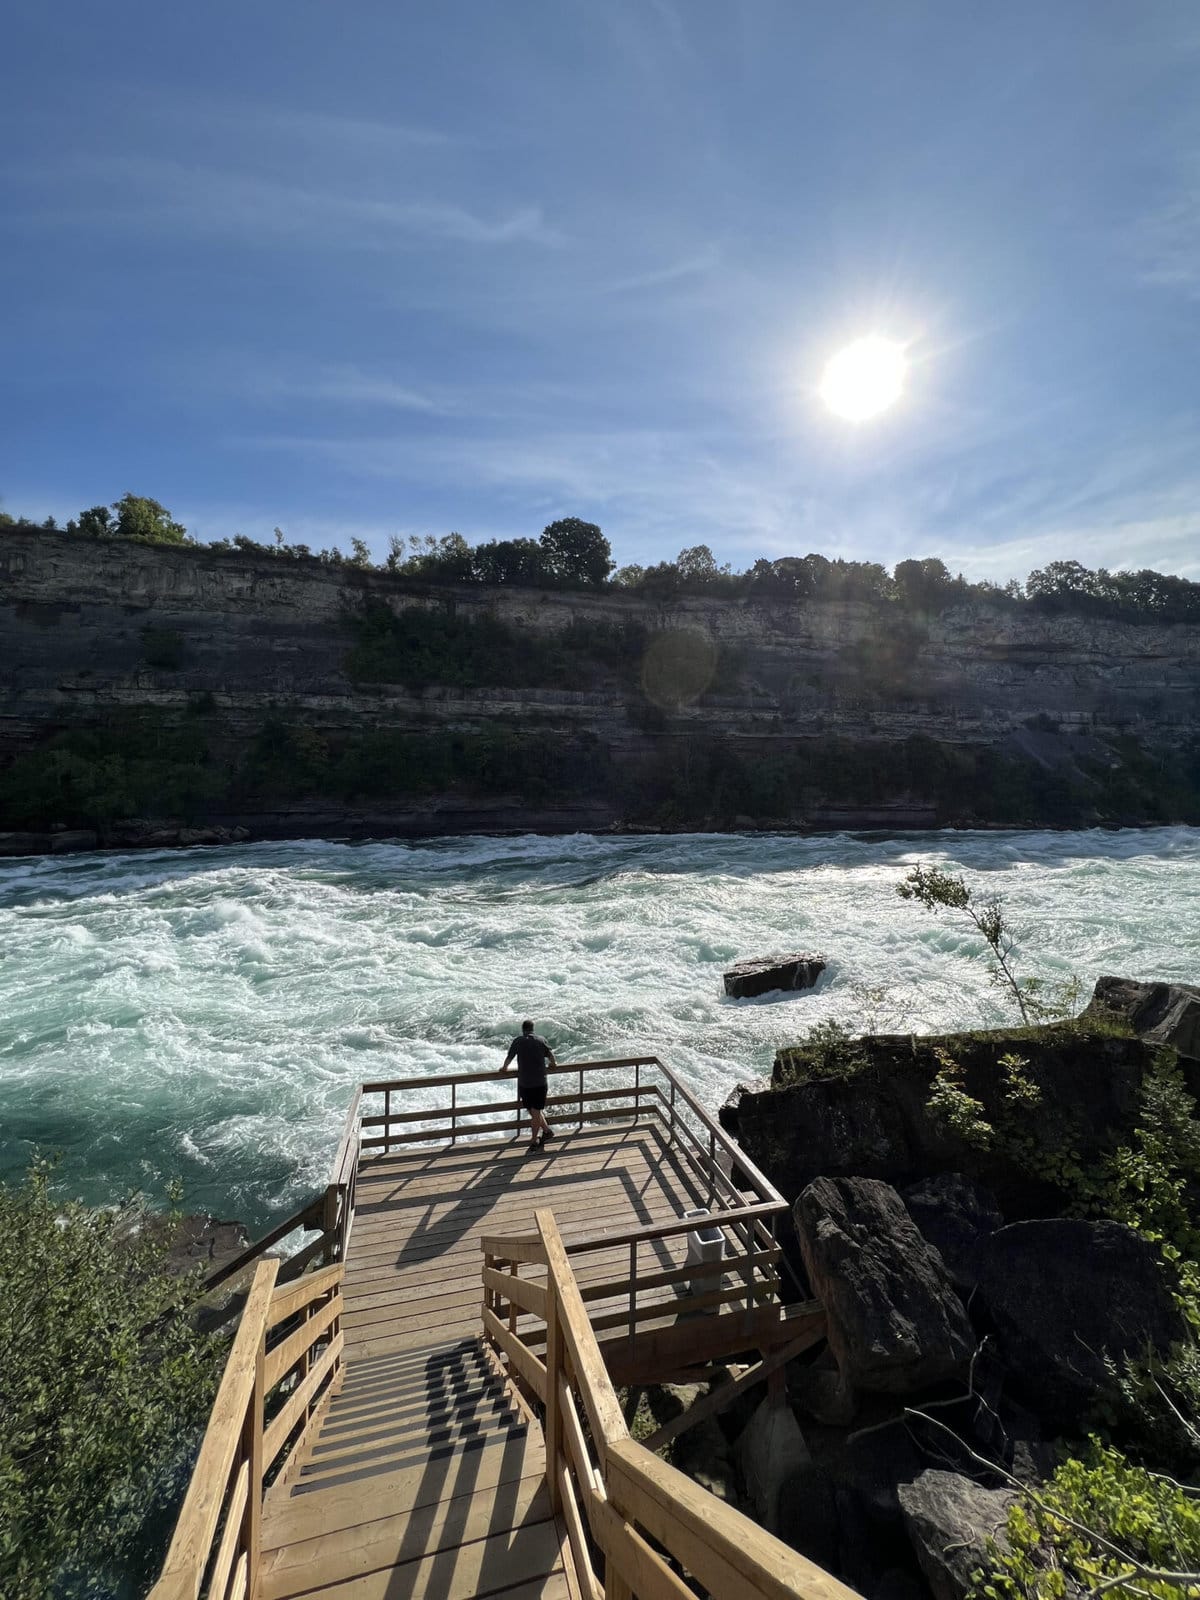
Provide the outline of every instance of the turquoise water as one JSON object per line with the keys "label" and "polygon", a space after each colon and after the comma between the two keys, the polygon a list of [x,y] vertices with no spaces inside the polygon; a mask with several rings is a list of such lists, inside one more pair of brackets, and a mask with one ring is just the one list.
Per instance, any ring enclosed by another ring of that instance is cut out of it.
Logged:
{"label": "turquoise water", "polygon": [[[484,1069],[497,1064],[521,1017],[531,1015],[562,1058],[658,1052],[712,1105],[742,1076],[768,1070],[775,1047],[824,1017],[920,1031],[993,1023],[1009,1015],[971,935],[900,900],[894,886],[914,861],[938,861],[1003,894],[1021,932],[1024,970],[1091,981],[1099,974],[1200,980],[1200,830],[1167,829],[1132,832],[937,834],[885,839],[852,837],[467,838],[413,844],[312,842],[29,860],[0,865],[0,1171],[20,1170],[35,1147],[60,1151],[73,1190],[100,1203],[138,1186],[157,1196],[173,1176],[183,1180],[186,1205],[258,1224],[298,1204],[324,1182],[352,1087],[361,1080]],[[820,949],[830,967],[814,993],[733,1003],[722,995],[721,972],[734,958],[781,949]]]}

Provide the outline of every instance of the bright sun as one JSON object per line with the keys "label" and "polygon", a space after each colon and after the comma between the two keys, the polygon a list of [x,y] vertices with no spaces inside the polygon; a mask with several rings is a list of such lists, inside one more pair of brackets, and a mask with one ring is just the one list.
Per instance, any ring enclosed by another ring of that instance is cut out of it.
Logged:
{"label": "bright sun", "polygon": [[820,394],[827,406],[838,415],[852,421],[863,421],[875,416],[892,406],[903,392],[906,363],[902,346],[882,337],[870,336],[857,340],[843,349],[830,360],[825,369],[820,387]]}

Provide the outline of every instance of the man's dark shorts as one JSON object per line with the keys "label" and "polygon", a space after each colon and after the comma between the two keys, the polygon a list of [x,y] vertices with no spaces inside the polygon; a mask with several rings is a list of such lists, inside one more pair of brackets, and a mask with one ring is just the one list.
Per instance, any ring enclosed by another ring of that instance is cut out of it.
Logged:
{"label": "man's dark shorts", "polygon": [[527,1109],[540,1111],[544,1110],[546,1103],[548,1088],[546,1084],[540,1085],[518,1085],[518,1092],[520,1101]]}

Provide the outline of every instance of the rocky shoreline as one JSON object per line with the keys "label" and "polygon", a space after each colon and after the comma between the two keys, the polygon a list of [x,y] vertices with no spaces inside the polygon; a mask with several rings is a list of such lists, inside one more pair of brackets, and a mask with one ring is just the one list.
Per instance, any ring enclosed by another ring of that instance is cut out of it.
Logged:
{"label": "rocky shoreline", "polygon": [[[722,1109],[721,1120],[790,1203],[789,1226],[781,1236],[801,1297],[819,1297],[827,1314],[827,1343],[787,1364],[785,1393],[761,1384],[675,1442],[677,1464],[872,1600],[969,1600],[979,1579],[1008,1555],[1008,1513],[1026,1493],[1042,1493],[1064,1459],[1086,1452],[1089,1433],[1128,1443],[1116,1394],[1123,1373],[1149,1360],[1161,1368],[1190,1343],[1176,1272],[1155,1231],[1106,1216],[1102,1197],[1079,1204],[1079,1174],[1101,1171],[1125,1148],[1144,1151],[1145,1127],[1163,1116],[1163,1093],[1174,1094],[1176,1142],[1199,1141],[1193,1096],[1200,1087],[1200,988],[1103,978],[1083,1016],[1065,1024],[924,1038],[866,1035],[842,1064],[781,1050],[771,1081],[742,1085]],[[711,1392],[714,1383],[693,1393],[668,1385],[641,1398],[659,1426]],[[1200,1208],[1200,1178],[1171,1174],[1180,1202]],[[946,1113],[947,1081],[975,1108],[973,1123]],[[1056,1553],[1035,1551],[1032,1560],[1053,1566]],[[1200,1471],[1198,1434],[1189,1471]]]}
{"label": "rocky shoreline", "polygon": [[345,842],[469,837],[509,837],[532,834],[554,837],[585,833],[601,836],[665,836],[701,833],[733,836],[763,834],[814,837],[841,833],[1002,832],[1024,831],[1067,832],[1096,828],[1108,832],[1187,825],[1140,818],[1102,824],[1082,819],[1069,824],[1032,819],[1012,824],[918,820],[906,810],[849,812],[841,817],[806,821],[702,818],[680,824],[616,817],[603,806],[530,810],[511,804],[408,809],[382,815],[376,811],[250,813],[198,823],[164,819],[132,819],[95,828],[72,828],[58,822],[36,830],[0,830],[0,859],[24,857],[306,840]]}

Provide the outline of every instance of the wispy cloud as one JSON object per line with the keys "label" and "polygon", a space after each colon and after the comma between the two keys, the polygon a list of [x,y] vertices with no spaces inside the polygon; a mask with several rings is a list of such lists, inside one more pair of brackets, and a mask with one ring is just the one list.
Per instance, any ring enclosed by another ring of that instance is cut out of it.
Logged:
{"label": "wispy cloud", "polygon": [[[358,194],[302,186],[227,170],[147,157],[113,156],[78,160],[70,169],[23,174],[38,181],[37,199],[24,222],[77,225],[89,221],[124,227],[131,223],[213,235],[236,235],[252,241],[302,237],[307,246],[329,249],[379,247],[403,238],[479,246],[519,245],[556,246],[563,242],[561,234],[546,221],[540,206],[523,204],[489,217],[452,201],[400,198],[384,194]],[[47,205],[45,188],[67,176],[89,186],[89,200]],[[110,192],[102,202],[93,195],[97,184]]]}
{"label": "wispy cloud", "polygon": [[1141,221],[1135,235],[1137,256],[1141,267],[1141,277],[1145,283],[1180,292],[1191,298],[1200,299],[1200,160],[1197,160],[1172,197]]}
{"label": "wispy cloud", "polygon": [[434,415],[445,415],[454,406],[421,389],[404,384],[385,374],[368,372],[354,365],[328,365],[307,373],[286,374],[256,371],[248,379],[244,388],[253,397],[271,401],[316,400],[351,406],[388,409]]}
{"label": "wispy cloud", "polygon": [[688,279],[704,277],[716,270],[720,261],[720,255],[715,245],[710,244],[695,254],[661,267],[620,278],[605,285],[605,292],[616,295],[673,285]]}

